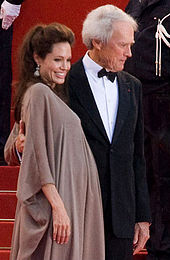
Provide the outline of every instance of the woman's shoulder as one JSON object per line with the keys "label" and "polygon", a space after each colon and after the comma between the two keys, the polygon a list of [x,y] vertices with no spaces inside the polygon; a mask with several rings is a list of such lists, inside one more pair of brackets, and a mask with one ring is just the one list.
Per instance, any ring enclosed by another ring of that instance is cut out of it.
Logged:
{"label": "woman's shoulder", "polygon": [[41,106],[47,102],[45,101],[51,99],[54,94],[50,88],[46,85],[42,83],[36,83],[31,85],[30,85],[24,95],[22,103],[23,106],[26,107],[30,104],[34,105],[33,104]]}
{"label": "woman's shoulder", "polygon": [[50,95],[54,95],[54,94],[50,88],[46,85],[40,82],[39,83],[31,84],[33,85],[29,86],[25,94],[24,99],[31,99],[29,98],[36,100],[37,98],[39,99],[44,97],[45,98],[49,97]]}
{"label": "woman's shoulder", "polygon": [[50,93],[52,92],[50,88],[51,87],[49,87],[45,84],[40,82],[38,83],[32,84],[29,88],[28,90],[33,94],[43,95],[44,93],[47,94],[45,93]]}

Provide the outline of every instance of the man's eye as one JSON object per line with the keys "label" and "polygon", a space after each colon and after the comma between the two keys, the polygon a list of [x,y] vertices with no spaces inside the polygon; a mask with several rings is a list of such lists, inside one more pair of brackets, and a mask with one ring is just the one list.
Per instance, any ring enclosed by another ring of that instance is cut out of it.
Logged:
{"label": "man's eye", "polygon": [[121,43],[121,47],[126,47],[126,44],[125,43]]}

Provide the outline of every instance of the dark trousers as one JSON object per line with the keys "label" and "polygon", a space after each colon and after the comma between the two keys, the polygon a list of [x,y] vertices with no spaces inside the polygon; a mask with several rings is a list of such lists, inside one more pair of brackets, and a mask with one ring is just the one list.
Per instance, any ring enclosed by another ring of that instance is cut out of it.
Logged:
{"label": "dark trousers", "polygon": [[117,238],[113,233],[112,228],[111,209],[111,208],[108,204],[107,208],[104,213],[105,234],[105,253],[106,255],[105,260],[132,260],[133,248],[133,237],[132,239],[124,238]]}
{"label": "dark trousers", "polygon": [[2,20],[0,20],[0,155],[2,158],[3,154],[3,149],[6,141],[10,132],[10,115],[11,95],[11,84],[12,79],[11,58],[12,38],[12,27],[10,27],[7,31],[2,29],[1,24]]}
{"label": "dark trousers", "polygon": [[[170,260],[170,191],[170,156],[169,145],[167,145],[170,141],[169,137],[170,129],[170,86],[165,89],[162,88],[161,91],[144,96],[143,103],[145,127],[145,154],[147,170],[147,175],[149,187],[151,205],[152,217],[152,224],[150,230],[150,238],[147,244],[148,255],[147,260]],[[167,140],[165,138],[167,135]]]}

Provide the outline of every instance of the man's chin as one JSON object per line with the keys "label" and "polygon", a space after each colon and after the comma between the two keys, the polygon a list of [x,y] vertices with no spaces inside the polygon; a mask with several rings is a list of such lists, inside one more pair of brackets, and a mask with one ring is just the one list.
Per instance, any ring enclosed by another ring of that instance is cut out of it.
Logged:
{"label": "man's chin", "polygon": [[120,71],[122,71],[124,68],[124,64],[118,68],[117,72]]}

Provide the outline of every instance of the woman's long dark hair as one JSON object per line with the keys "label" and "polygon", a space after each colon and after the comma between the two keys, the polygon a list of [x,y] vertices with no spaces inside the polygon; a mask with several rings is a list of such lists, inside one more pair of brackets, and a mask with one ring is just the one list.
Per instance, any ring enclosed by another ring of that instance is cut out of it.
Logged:
{"label": "woman's long dark hair", "polygon": [[[19,61],[19,81],[16,86],[15,105],[15,109],[14,114],[16,122],[19,122],[21,118],[21,106],[23,97],[28,87],[35,83],[39,82],[43,82],[40,77],[35,77],[34,74],[37,65],[33,57],[35,52],[40,58],[45,59],[46,55],[51,52],[54,44],[62,42],[68,42],[71,46],[74,42],[74,34],[71,29],[64,25],[57,23],[53,23],[48,25],[38,25],[31,29],[26,35],[24,39],[20,50]],[[54,92],[62,98],[66,100],[66,91],[60,86],[56,86]]]}

